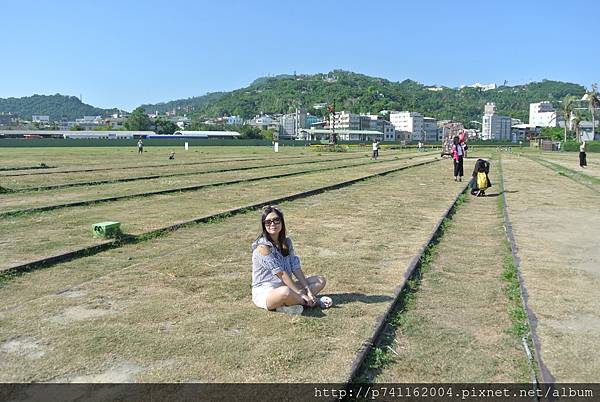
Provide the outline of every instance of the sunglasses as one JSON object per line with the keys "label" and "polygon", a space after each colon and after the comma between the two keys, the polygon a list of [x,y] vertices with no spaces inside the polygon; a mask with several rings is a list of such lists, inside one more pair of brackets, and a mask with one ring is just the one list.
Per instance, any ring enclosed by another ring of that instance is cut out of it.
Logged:
{"label": "sunglasses", "polygon": [[279,218],[275,218],[271,220],[268,219],[264,220],[264,225],[266,226],[270,226],[272,224],[277,225],[281,223],[281,219]]}

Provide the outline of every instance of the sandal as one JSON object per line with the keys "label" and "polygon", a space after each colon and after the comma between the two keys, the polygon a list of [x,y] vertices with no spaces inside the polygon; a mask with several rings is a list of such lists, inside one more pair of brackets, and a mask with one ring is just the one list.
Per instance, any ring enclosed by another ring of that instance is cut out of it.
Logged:
{"label": "sandal", "polygon": [[319,298],[318,303],[320,308],[325,309],[330,308],[333,304],[333,302],[331,298],[327,296],[323,296]]}

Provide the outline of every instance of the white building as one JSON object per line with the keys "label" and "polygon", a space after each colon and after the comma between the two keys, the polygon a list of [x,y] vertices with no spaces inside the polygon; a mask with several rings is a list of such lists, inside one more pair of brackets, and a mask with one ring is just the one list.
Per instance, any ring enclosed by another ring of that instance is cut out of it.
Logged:
{"label": "white building", "polygon": [[272,124],[274,120],[268,115],[258,115],[248,123],[252,125],[260,127],[265,128]]}
{"label": "white building", "polygon": [[405,139],[409,141],[419,141],[423,139],[423,117],[420,113],[404,111],[402,112],[392,112],[390,115],[390,121],[395,128],[395,130],[409,133],[409,138]]}
{"label": "white building", "polygon": [[231,125],[243,125],[243,118],[239,116],[229,116],[227,117],[226,118],[226,124]]}
{"label": "white building", "polygon": [[45,123],[49,123],[50,121],[50,120],[49,116],[41,115],[33,115],[32,118],[32,122]]}
{"label": "white building", "polygon": [[486,103],[484,110],[484,114],[482,118],[482,140],[503,140],[507,141],[511,140],[511,118],[508,116],[503,116],[496,114],[496,108],[495,103]]}
{"label": "white building", "polygon": [[478,82],[477,83],[469,85],[462,85],[461,84],[460,89],[462,89],[466,87],[474,88],[478,88],[484,91],[492,90],[497,88],[497,85],[494,83],[486,84],[482,84]]}
{"label": "white building", "polygon": [[532,125],[542,127],[558,127],[558,121],[556,111],[551,102],[543,101],[545,102],[534,103],[530,103],[529,114],[529,125]]}
{"label": "white building", "polygon": [[330,116],[330,126],[335,123],[335,129],[352,130],[359,130],[361,129],[360,125],[361,121],[360,115],[343,111]]}

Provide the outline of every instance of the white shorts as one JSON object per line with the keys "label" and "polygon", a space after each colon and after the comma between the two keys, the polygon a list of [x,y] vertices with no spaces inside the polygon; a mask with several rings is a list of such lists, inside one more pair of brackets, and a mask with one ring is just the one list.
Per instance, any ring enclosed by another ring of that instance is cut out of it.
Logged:
{"label": "white shorts", "polygon": [[268,310],[267,305],[267,297],[270,292],[274,289],[284,285],[283,284],[279,285],[271,283],[264,283],[260,285],[252,288],[252,300],[256,306],[263,309]]}

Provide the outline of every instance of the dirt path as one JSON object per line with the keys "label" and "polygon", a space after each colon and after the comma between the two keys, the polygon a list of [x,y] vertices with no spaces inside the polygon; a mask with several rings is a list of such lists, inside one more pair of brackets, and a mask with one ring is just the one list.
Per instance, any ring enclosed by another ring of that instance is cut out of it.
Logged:
{"label": "dirt path", "polygon": [[600,378],[600,251],[598,240],[600,236],[600,196],[595,192],[530,160],[507,155],[503,161],[506,195],[509,217],[512,223],[521,263],[521,269],[529,297],[529,305],[537,319],[537,333],[540,339],[541,357],[556,382],[598,382]]}
{"label": "dirt path", "polygon": [[[507,298],[503,289],[506,284],[502,279],[503,259],[507,252],[503,244],[505,237],[498,209],[498,184],[488,190],[489,197],[476,198],[469,195],[453,217],[435,250],[431,264],[425,269],[420,288],[401,314],[394,320],[398,324],[395,338],[390,345],[395,353],[387,353],[394,361],[380,371],[374,381],[387,383],[406,382],[526,382],[530,380],[527,358],[518,338],[506,332],[511,323]],[[497,183],[495,175],[490,179]]]}

